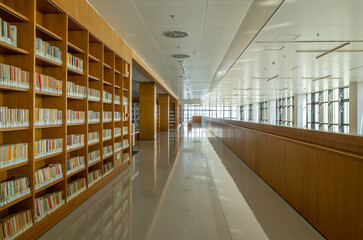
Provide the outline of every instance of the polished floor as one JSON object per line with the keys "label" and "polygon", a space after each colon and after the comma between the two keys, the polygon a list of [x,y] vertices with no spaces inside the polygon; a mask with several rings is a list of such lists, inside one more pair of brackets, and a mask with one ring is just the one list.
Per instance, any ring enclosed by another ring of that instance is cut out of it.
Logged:
{"label": "polished floor", "polygon": [[41,237],[41,240],[50,239],[54,240],[67,239],[92,239],[175,240],[186,240],[271,239],[291,240],[296,239],[325,239],[290,206],[227,148],[207,130],[197,127],[190,131],[183,129],[179,132],[162,132],[158,137],[157,141],[138,141],[137,146],[139,152],[133,158],[133,165],[114,179],[83,204],[57,224]]}

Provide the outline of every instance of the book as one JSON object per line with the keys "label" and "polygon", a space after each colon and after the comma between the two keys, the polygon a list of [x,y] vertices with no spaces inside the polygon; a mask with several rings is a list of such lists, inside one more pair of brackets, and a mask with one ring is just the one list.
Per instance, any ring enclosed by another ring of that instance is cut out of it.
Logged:
{"label": "book", "polygon": [[94,184],[99,181],[102,177],[101,169],[97,169],[92,171],[88,174],[88,187],[92,186]]}
{"label": "book", "polygon": [[0,207],[6,206],[8,204],[29,194],[30,194],[31,190],[30,187],[29,176],[18,176],[13,179],[1,182],[0,183]]}
{"label": "book", "polygon": [[107,140],[112,138],[112,130],[110,129],[103,129],[103,140]]}
{"label": "book", "polygon": [[11,45],[15,47],[17,47],[17,27],[16,25],[12,25],[0,18],[0,41],[4,42]]}
{"label": "book", "polygon": [[112,120],[112,112],[110,111],[103,111],[103,122],[111,122]]}
{"label": "book", "polygon": [[103,177],[104,177],[114,170],[113,163],[114,162],[109,162],[103,165]]}
{"label": "book", "polygon": [[114,112],[114,121],[121,121],[121,112],[116,112],[118,111]]}
{"label": "book", "polygon": [[128,105],[128,98],[124,96],[123,97],[123,105]]}
{"label": "book", "polygon": [[44,196],[36,198],[34,203],[35,207],[35,223],[37,223],[43,219],[45,217],[56,210],[60,207],[65,203],[65,200],[63,196],[63,191],[56,191],[58,192],[53,192],[49,194],[45,194]]}
{"label": "book", "polygon": [[125,149],[129,147],[129,143],[128,139],[124,139],[123,142],[123,149]]}
{"label": "book", "polygon": [[86,188],[86,179],[84,178],[79,178],[74,181],[67,184],[67,197],[68,201],[72,200],[74,198],[84,191]]}
{"label": "book", "polygon": [[111,156],[113,153],[112,149],[112,145],[108,145],[108,146],[103,147],[103,158],[105,158]]}
{"label": "book", "polygon": [[122,136],[121,135],[121,128],[117,127],[115,128],[114,129],[114,137]]}
{"label": "book", "polygon": [[98,90],[94,90],[96,89],[89,88],[88,91],[88,98],[89,100],[100,101],[100,91]]}
{"label": "book", "polygon": [[127,135],[128,133],[128,127],[123,127],[123,135]]}
{"label": "book", "polygon": [[16,144],[10,144],[0,145],[0,169],[1,169],[13,166],[19,164],[23,163],[28,162],[28,143],[20,143]]}
{"label": "book", "polygon": [[121,102],[120,98],[121,100],[120,96],[116,95],[114,97],[114,102],[116,105],[120,105],[121,103]]}
{"label": "book", "polygon": [[104,90],[103,91],[103,102],[108,103],[112,103],[112,94]]}
{"label": "book", "polygon": [[99,132],[89,132],[88,135],[88,144],[90,144],[94,143],[99,142]]}
{"label": "book", "polygon": [[85,86],[78,85],[72,82],[67,82],[67,95],[70,96],[74,97],[85,98],[87,97],[87,93],[86,88]]}
{"label": "book", "polygon": [[69,175],[82,169],[85,168],[85,161],[84,156],[76,156],[78,157],[74,157],[67,159],[67,175]]}
{"label": "book", "polygon": [[63,139],[59,138],[57,139],[44,139],[36,140],[34,144],[34,148],[35,158],[36,159],[43,157],[49,156],[54,154],[62,152],[62,147]]}
{"label": "book", "polygon": [[40,169],[36,169],[34,175],[35,182],[34,182],[36,190],[48,185],[59,180],[59,179],[63,178],[62,166],[58,163],[59,164],[50,164],[47,166]]}
{"label": "book", "polygon": [[34,111],[35,119],[35,126],[46,126],[62,124],[62,112],[61,110],[53,109],[49,109],[35,108],[35,113]]}
{"label": "book", "polygon": [[67,110],[67,124],[85,123],[85,112],[81,111]]}
{"label": "book", "polygon": [[96,151],[89,152],[88,155],[88,165],[89,165],[96,162],[101,160],[101,155],[100,150],[94,150]]}
{"label": "book", "polygon": [[129,161],[130,161],[130,153],[128,152],[126,153],[124,153],[123,156],[123,163],[125,163]]}
{"label": "book", "polygon": [[60,48],[59,48],[55,46],[51,45],[51,43],[44,41],[41,39],[40,38],[36,38],[36,47],[35,51],[36,55],[40,56],[53,61],[61,64],[62,62],[62,54]]}
{"label": "book", "polygon": [[100,122],[100,112],[95,112],[91,110],[89,111],[88,112],[88,123],[96,123]]}
{"label": "book", "polygon": [[62,81],[58,80],[57,80],[53,77],[41,74],[40,74],[35,71],[35,89],[36,91],[45,92],[49,93],[62,94]]}
{"label": "book", "polygon": [[114,148],[115,150],[114,151],[115,153],[122,150],[123,149],[122,146],[122,142],[118,142],[114,143]]}
{"label": "book", "polygon": [[29,89],[29,84],[30,76],[29,72],[25,71],[24,71],[20,68],[1,63],[0,64],[0,86],[5,86],[16,87],[20,88]]}
{"label": "book", "polygon": [[33,226],[33,224],[31,210],[27,210],[25,211],[21,211],[16,213],[0,219],[0,223],[1,239],[8,240],[14,239],[19,236],[27,230]]}
{"label": "book", "polygon": [[68,67],[78,71],[83,72],[83,60],[69,53],[67,53],[67,65]]}
{"label": "book", "polygon": [[0,107],[0,128],[5,128],[24,127],[28,127],[29,125],[29,110],[27,109],[11,109],[7,107]]}
{"label": "book", "polygon": [[76,148],[83,146],[84,146],[84,134],[69,134],[71,135],[67,135],[67,150],[68,150]]}

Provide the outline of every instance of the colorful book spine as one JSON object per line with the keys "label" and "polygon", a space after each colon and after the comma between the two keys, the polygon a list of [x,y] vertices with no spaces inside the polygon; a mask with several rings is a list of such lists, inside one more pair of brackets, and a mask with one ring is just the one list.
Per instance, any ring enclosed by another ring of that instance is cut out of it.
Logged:
{"label": "colorful book spine", "polygon": [[113,153],[112,145],[107,146],[103,147],[103,158],[105,158],[111,156]]}
{"label": "colorful book spine", "polygon": [[78,156],[76,157],[75,157],[67,159],[67,175],[73,174],[73,173],[78,171],[84,168],[85,168],[85,161],[84,156]]}
{"label": "colorful book spine", "polygon": [[122,136],[121,135],[121,128],[117,127],[115,128],[114,129],[114,137]]}
{"label": "colorful book spine", "polygon": [[98,142],[99,142],[99,132],[89,132],[88,135],[88,144],[92,144]]}
{"label": "colorful book spine", "polygon": [[123,156],[123,163],[125,163],[129,161],[130,161],[130,153],[128,152],[126,153],[124,153]]}
{"label": "colorful book spine", "polygon": [[6,168],[23,163],[27,162],[28,160],[28,143],[20,143],[18,144],[12,144],[0,145],[0,169]]}
{"label": "colorful book spine", "polygon": [[67,53],[67,66],[73,69],[78,71],[83,72],[83,60],[69,53]]}
{"label": "colorful book spine", "polygon": [[112,112],[110,111],[104,111],[103,114],[103,122],[111,122],[112,120]]}
{"label": "colorful book spine", "polygon": [[84,139],[84,134],[69,134],[71,135],[67,135],[67,150],[68,150],[84,146],[84,142],[85,138]]}
{"label": "colorful book spine", "polygon": [[94,90],[96,89],[89,88],[88,91],[88,98],[89,100],[100,101],[100,91],[98,90]]}
{"label": "colorful book spine", "polygon": [[0,85],[3,86],[17,87],[20,88],[29,89],[30,74],[26,71],[24,71],[20,68],[1,63],[0,64]]}
{"label": "colorful book spine", "polygon": [[67,82],[67,95],[69,96],[81,98],[85,98],[87,97],[87,93],[86,88],[85,86],[78,85],[72,82]]}
{"label": "colorful book spine", "polygon": [[33,226],[33,222],[32,217],[31,210],[25,210],[27,211],[22,211],[8,216],[4,218],[0,219],[0,223],[1,239],[7,240],[11,240],[16,238]]}
{"label": "colorful book spine", "polygon": [[110,129],[103,129],[103,140],[107,140],[112,138],[112,130]]}
{"label": "colorful book spine", "polygon": [[86,179],[84,178],[80,178],[76,180],[67,184],[67,197],[68,201],[72,200],[74,198],[84,191],[85,189],[86,191]]}
{"label": "colorful book spine", "polygon": [[114,102],[116,105],[120,105],[121,103],[121,97],[117,95],[115,95],[114,98]]}
{"label": "colorful book spine", "polygon": [[88,154],[88,165],[89,165],[102,159],[101,158],[100,150],[96,150],[94,151],[93,151],[89,153]]}
{"label": "colorful book spine", "polygon": [[48,166],[40,169],[36,169],[34,174],[35,184],[35,188],[36,190],[48,185],[59,180],[59,179],[63,178],[62,168],[61,164],[51,164]]}
{"label": "colorful book spine", "polygon": [[62,149],[63,139],[59,138],[60,139],[46,139],[36,140],[34,146],[35,155],[35,159],[36,159],[52,155],[57,153],[61,153],[62,151]]}
{"label": "colorful book spine", "polygon": [[61,110],[53,109],[42,109],[36,108],[35,111],[35,126],[42,126],[57,125],[62,124],[62,112]]}
{"label": "colorful book spine", "polygon": [[114,151],[115,153],[122,150],[123,149],[122,146],[122,142],[118,142],[114,143],[114,148],[115,150]]}
{"label": "colorful book spine", "polygon": [[37,38],[36,39],[36,51],[35,49],[36,55],[37,55],[56,62],[61,64],[62,62],[62,54],[59,47],[53,46],[48,42],[41,40],[43,39]]}
{"label": "colorful book spine", "polygon": [[37,91],[51,93],[58,94],[62,94],[62,81],[58,80],[57,80],[53,77],[37,73],[36,71],[35,73],[35,90]]}
{"label": "colorful book spine", "polygon": [[121,112],[115,112],[114,115],[114,121],[121,121]]}
{"label": "colorful book spine", "polygon": [[20,176],[13,179],[7,181],[1,182],[0,183],[0,207],[6,206],[8,204],[27,195],[31,192],[30,188],[29,177],[27,176]]}
{"label": "colorful book spine", "polygon": [[91,123],[96,123],[100,122],[100,112],[88,111],[88,122]]}
{"label": "colorful book spine", "polygon": [[0,18],[0,41],[4,42],[11,45],[15,47],[17,47],[17,27],[16,25],[12,25]]}
{"label": "colorful book spine", "polygon": [[101,169],[97,169],[92,171],[88,174],[88,187],[92,186],[93,185],[97,182],[102,178],[102,174]]}
{"label": "colorful book spine", "polygon": [[103,93],[103,102],[108,103],[112,103],[112,94],[104,90]]}
{"label": "colorful book spine", "polygon": [[81,123],[85,123],[85,112],[81,111],[67,110],[67,124],[74,124]]}
{"label": "colorful book spine", "polygon": [[35,208],[35,223],[37,223],[43,219],[45,217],[56,210],[60,207],[65,203],[65,200],[63,196],[63,191],[57,191],[59,192],[54,192],[35,199],[35,204],[34,202]]}
{"label": "colorful book spine", "polygon": [[5,128],[24,127],[28,127],[29,125],[29,110],[27,109],[10,109],[7,107],[0,107],[0,128]]}
{"label": "colorful book spine", "polygon": [[103,177],[104,177],[114,170],[113,163],[114,162],[109,162],[103,165]]}
{"label": "colorful book spine", "polygon": [[128,127],[123,127],[123,135],[127,135],[128,133]]}
{"label": "colorful book spine", "polygon": [[123,142],[123,149],[125,149],[129,147],[129,143],[128,139],[124,139]]}

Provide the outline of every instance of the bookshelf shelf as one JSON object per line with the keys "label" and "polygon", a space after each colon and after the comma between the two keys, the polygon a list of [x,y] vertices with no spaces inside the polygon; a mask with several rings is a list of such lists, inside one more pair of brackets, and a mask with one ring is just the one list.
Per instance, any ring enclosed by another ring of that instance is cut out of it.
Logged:
{"label": "bookshelf shelf", "polygon": [[0,168],[0,172],[3,172],[13,169],[24,166],[28,164],[28,162],[25,162],[15,165],[4,168]]}
{"label": "bookshelf shelf", "polygon": [[76,148],[68,149],[67,152],[68,153],[72,152],[77,151],[84,148],[85,146],[84,145]]}
{"label": "bookshelf shelf", "polygon": [[68,174],[67,173],[67,178],[69,178],[79,173],[84,171],[85,169],[86,171],[86,167],[84,167],[72,173]]}
{"label": "bookshelf shelf", "polygon": [[37,95],[52,96],[57,97],[61,97],[62,95],[63,94],[54,93],[39,91],[35,91],[36,96]]}
{"label": "bookshelf shelf", "polygon": [[0,54],[9,55],[29,55],[29,52],[25,50],[18,47],[15,47],[9,44],[0,41]]}
{"label": "bookshelf shelf", "polygon": [[22,201],[23,201],[32,196],[31,192],[30,194],[28,194],[18,199],[13,201],[2,207],[0,207],[0,212]]}
{"label": "bookshelf shelf", "polygon": [[73,53],[79,53],[84,54],[84,51],[80,48],[73,44],[69,42],[68,43],[68,52]]}
{"label": "bookshelf shelf", "polygon": [[36,32],[37,36],[44,40],[51,41],[61,41],[64,39],[58,35],[50,30],[39,24],[36,24]]}
{"label": "bookshelf shelf", "polygon": [[85,123],[67,123],[67,127],[80,126],[85,125]]}
{"label": "bookshelf shelf", "polygon": [[36,65],[44,67],[62,67],[62,64],[51,60],[41,56],[37,55],[36,56]]}
{"label": "bookshelf shelf", "polygon": [[39,126],[35,126],[35,129],[39,129],[50,128],[57,128],[62,126],[62,124],[59,124],[55,125],[49,125]]}
{"label": "bookshelf shelf", "polygon": [[112,83],[106,82],[108,81],[103,81],[103,84],[107,85],[112,86]]}
{"label": "bookshelf shelf", "polygon": [[112,67],[106,63],[103,63],[104,68],[107,69],[112,69]]}
{"label": "bookshelf shelf", "polygon": [[123,91],[128,92],[128,89],[124,88],[123,87]]}
{"label": "bookshelf shelf", "polygon": [[120,89],[121,87],[117,85],[115,85],[115,88]]}
{"label": "bookshelf shelf", "polygon": [[87,98],[81,97],[79,97],[67,95],[67,99],[78,100],[84,100]]}
{"label": "bookshelf shelf", "polygon": [[39,158],[33,159],[36,161],[34,162],[39,162],[47,159],[59,156],[63,154],[63,152],[59,152],[61,153],[57,153],[47,156],[46,156]]}
{"label": "bookshelf shelf", "polygon": [[90,164],[88,164],[88,168],[89,168],[102,162],[102,161],[100,158],[99,160],[94,162]]}
{"label": "bookshelf shelf", "polygon": [[100,79],[94,76],[90,75],[88,76],[89,80],[96,81],[100,81]]}
{"label": "bookshelf shelf", "polygon": [[29,22],[29,20],[27,17],[13,9],[6,5],[2,2],[0,2],[0,14],[6,21],[13,22]]}
{"label": "bookshelf shelf", "polygon": [[0,85],[0,91],[12,91],[25,92],[29,92],[29,89],[18,87],[6,86]]}
{"label": "bookshelf shelf", "polygon": [[115,69],[114,72],[115,70],[115,74],[121,74],[121,72]]}
{"label": "bookshelf shelf", "polygon": [[92,62],[98,63],[101,61],[99,59],[94,56],[90,54],[87,56],[89,57],[89,61]]}
{"label": "bookshelf shelf", "polygon": [[29,127],[14,127],[12,128],[0,128],[0,132],[5,132],[16,131],[29,130]]}
{"label": "bookshelf shelf", "polygon": [[34,191],[35,194],[40,192],[59,183],[63,181],[64,181],[64,177],[63,177],[59,179],[46,185],[47,186],[44,186]]}
{"label": "bookshelf shelf", "polygon": [[95,125],[100,123],[100,121],[96,122],[88,122],[89,125]]}
{"label": "bookshelf shelf", "polygon": [[69,67],[67,67],[68,74],[73,75],[84,75],[84,73],[82,72]]}
{"label": "bookshelf shelf", "polygon": [[100,141],[96,141],[98,142],[95,142],[88,144],[88,147],[96,145],[100,143]]}
{"label": "bookshelf shelf", "polygon": [[89,102],[100,102],[101,100],[88,99]]}

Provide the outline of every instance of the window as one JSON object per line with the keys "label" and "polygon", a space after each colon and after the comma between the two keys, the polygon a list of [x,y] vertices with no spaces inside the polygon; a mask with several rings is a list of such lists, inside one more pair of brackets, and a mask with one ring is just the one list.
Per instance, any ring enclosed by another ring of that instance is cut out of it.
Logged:
{"label": "window", "polygon": [[294,97],[286,97],[288,98],[283,98],[276,100],[276,125],[293,127],[294,125]]}
{"label": "window", "polygon": [[248,113],[248,121],[252,122],[253,120],[253,104],[250,104],[248,108],[249,112]]}
{"label": "window", "polygon": [[268,122],[268,102],[266,101],[267,102],[263,102],[259,103],[259,123],[263,123],[267,124]]}

